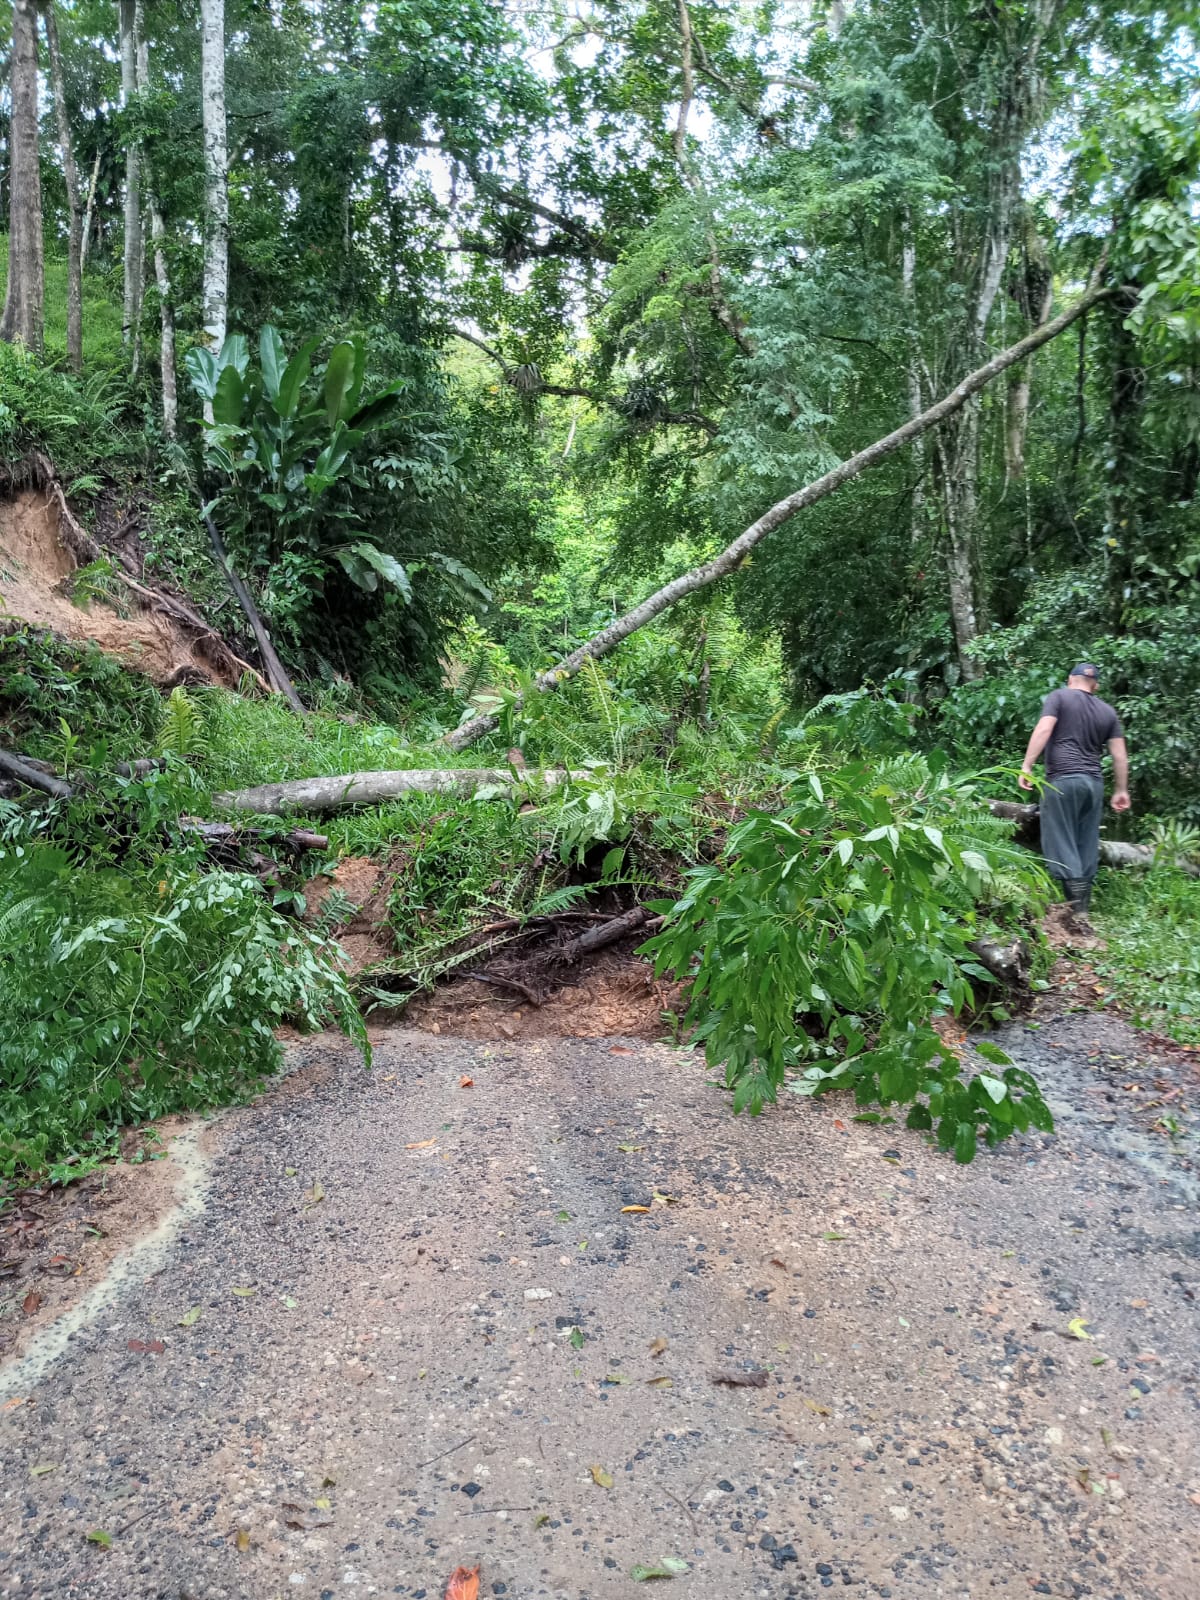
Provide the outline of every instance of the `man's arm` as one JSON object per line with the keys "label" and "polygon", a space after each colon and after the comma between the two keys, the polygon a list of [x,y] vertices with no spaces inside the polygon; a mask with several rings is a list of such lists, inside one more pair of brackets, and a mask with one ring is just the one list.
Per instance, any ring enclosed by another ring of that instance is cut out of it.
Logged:
{"label": "man's arm", "polygon": [[1022,770],[1018,779],[1019,785],[1023,790],[1032,790],[1033,786],[1030,776],[1034,765],[1041,755],[1053,732],[1057,722],[1057,717],[1050,715],[1042,715],[1032,733],[1022,765]]}
{"label": "man's arm", "polygon": [[1108,749],[1112,758],[1114,778],[1114,790],[1111,802],[1112,809],[1117,812],[1127,811],[1131,804],[1128,788],[1128,776],[1129,770],[1127,746],[1124,737],[1114,737],[1108,741]]}

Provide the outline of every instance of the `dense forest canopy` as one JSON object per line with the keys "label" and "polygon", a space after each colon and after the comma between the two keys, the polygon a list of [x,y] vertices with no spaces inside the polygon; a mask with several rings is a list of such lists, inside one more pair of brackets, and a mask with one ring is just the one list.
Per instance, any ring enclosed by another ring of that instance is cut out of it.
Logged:
{"label": "dense forest canopy", "polygon": [[[203,487],[292,669],[401,681],[433,670],[443,627],[497,585],[513,598],[562,559],[557,536],[577,507],[605,537],[605,584],[619,600],[724,545],[767,506],[936,401],[992,353],[1054,316],[1098,270],[1108,292],[1066,335],[1014,368],[946,423],[789,525],[721,595],[753,631],[779,634],[797,692],[810,699],[903,671],[921,700],[1001,670],[1096,654],[1155,715],[1173,673],[1195,685],[1198,437],[1195,37],[1184,7],[1061,3],[1007,5],[594,3],[577,7],[401,3],[15,4],[7,134],[13,263],[22,261],[33,187],[21,181],[22,39],[43,67],[35,102],[43,229],[51,258],[84,254],[90,292],[122,299],[122,328],[84,329],[85,377],[115,372],[127,403],[197,454],[198,398],[183,381],[179,423],[173,390],[188,353],[274,325],[284,360],[304,344],[318,364],[347,335],[363,339],[368,388],[395,392],[326,486],[298,491],[241,468],[229,437],[209,430]],[[1004,721],[995,695],[959,698],[974,723]],[[36,345],[42,329],[17,325],[19,270],[5,332]],[[224,419],[252,438],[261,399]],[[551,641],[521,639],[536,665]],[[513,618],[492,611],[501,644]],[[554,624],[586,632],[584,613]]]}

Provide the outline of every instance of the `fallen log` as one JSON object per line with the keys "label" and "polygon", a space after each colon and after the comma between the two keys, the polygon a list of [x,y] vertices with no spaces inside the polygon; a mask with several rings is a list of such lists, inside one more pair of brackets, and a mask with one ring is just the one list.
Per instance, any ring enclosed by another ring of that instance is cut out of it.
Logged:
{"label": "fallen log", "polygon": [[985,969],[1000,982],[1015,989],[1025,989],[1031,964],[1030,952],[1026,942],[1019,936],[1006,943],[982,938],[971,942],[968,947]]}
{"label": "fallen log", "polygon": [[235,847],[244,842],[265,840],[273,846],[282,847],[296,854],[328,849],[329,840],[327,835],[304,829],[293,829],[285,833],[273,833],[253,827],[181,816],[178,824],[181,832],[198,837],[208,845],[214,847]]}
{"label": "fallen log", "polygon": [[642,906],[635,907],[594,928],[590,929],[548,953],[548,960],[554,963],[574,964],[584,955],[616,942],[629,934],[645,928],[650,931],[662,921],[661,917],[654,917]]}
{"label": "fallen log", "polygon": [[[993,800],[986,802],[993,815],[1016,823],[1014,838],[1035,850],[1040,849],[1040,809],[1037,804]],[[1146,869],[1162,861],[1154,846],[1100,839],[1100,863],[1111,868],[1132,867]],[[1200,876],[1200,867],[1185,857],[1177,856],[1172,863],[1177,869],[1191,876]]]}
{"label": "fallen log", "polygon": [[53,798],[70,799],[75,792],[72,785],[44,770],[44,763],[34,764],[8,752],[0,751],[0,774],[19,781],[28,787],[42,792]]}
{"label": "fallen log", "polygon": [[378,804],[411,793],[438,794],[470,793],[494,786],[508,791],[515,786],[555,788],[569,779],[580,779],[588,775],[559,769],[545,769],[519,773],[507,768],[467,768],[400,771],[371,771],[274,783],[213,795],[213,804],[221,811],[245,811],[263,815],[283,815],[289,812],[322,813],[356,806]]}

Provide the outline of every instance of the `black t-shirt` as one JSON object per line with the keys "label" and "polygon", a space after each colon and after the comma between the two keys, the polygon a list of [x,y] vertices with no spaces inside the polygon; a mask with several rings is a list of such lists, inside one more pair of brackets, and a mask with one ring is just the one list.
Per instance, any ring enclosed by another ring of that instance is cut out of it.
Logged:
{"label": "black t-shirt", "polygon": [[1101,759],[1106,745],[1111,739],[1123,737],[1122,725],[1114,709],[1098,697],[1083,690],[1060,688],[1048,695],[1043,703],[1041,716],[1053,716],[1058,720],[1045,749],[1046,778],[1077,774],[1099,778],[1101,774]]}

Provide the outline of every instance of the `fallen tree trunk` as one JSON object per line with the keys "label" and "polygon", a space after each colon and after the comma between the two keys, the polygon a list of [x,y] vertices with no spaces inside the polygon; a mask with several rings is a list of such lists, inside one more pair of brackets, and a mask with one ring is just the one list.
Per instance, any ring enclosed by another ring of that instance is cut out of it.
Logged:
{"label": "fallen tree trunk", "polygon": [[[1032,849],[1040,849],[1040,807],[1036,804],[992,800],[986,802],[993,815],[1012,821],[1016,824],[1015,838]],[[1101,839],[1100,844],[1100,860],[1102,865],[1115,868],[1127,867],[1148,868],[1156,863],[1158,854],[1153,846]],[[1185,857],[1176,857],[1172,864],[1179,870],[1191,876],[1200,876],[1200,867]]]}
{"label": "fallen tree trunk", "polygon": [[461,769],[362,772],[281,782],[213,795],[213,803],[219,810],[281,815],[291,812],[322,813],[362,805],[378,804],[409,793],[448,794],[471,792],[493,786],[509,789],[515,785],[554,788],[568,779],[587,776],[557,768],[518,773],[506,768]]}
{"label": "fallen tree trunk", "polygon": [[[832,469],[822,477],[777,502],[714,559],[678,577],[534,679],[536,692],[549,692],[576,674],[588,659],[598,659],[684,597],[714,583],[737,568],[757,544],[801,510],[811,506],[961,410],[969,400],[1002,373],[1021,362],[1065,330],[1098,301],[1112,292],[1099,283],[1105,263],[1103,258],[1089,286],[1075,305],[1041,326],[967,376],[955,389],[917,416]],[[474,717],[446,736],[444,742],[453,750],[462,750],[498,726],[498,716],[488,713]],[[513,707],[521,705],[523,697],[518,695]]]}
{"label": "fallen tree trunk", "polygon": [[629,934],[642,929],[651,923],[661,923],[662,918],[652,918],[650,913],[642,906],[635,906],[630,910],[615,917],[609,921],[577,936],[560,947],[548,953],[548,958],[555,963],[573,964],[584,955],[616,942]]}

